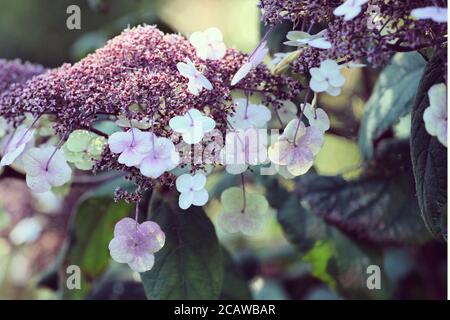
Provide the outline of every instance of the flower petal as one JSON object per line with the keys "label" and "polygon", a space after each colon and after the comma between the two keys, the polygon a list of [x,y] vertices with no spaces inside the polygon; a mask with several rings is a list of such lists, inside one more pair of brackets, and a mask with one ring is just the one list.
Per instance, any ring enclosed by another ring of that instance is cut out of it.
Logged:
{"label": "flower petal", "polygon": [[233,77],[231,81],[231,86],[233,86],[240,82],[242,79],[246,77],[251,70],[253,66],[252,65],[250,62],[248,62],[241,66],[241,67],[236,73]]}
{"label": "flower petal", "polygon": [[323,80],[324,81],[319,81],[315,78],[313,76],[310,80],[310,81],[309,85],[312,90],[316,92],[323,92],[327,90],[329,86],[327,81]]}
{"label": "flower petal", "polygon": [[126,148],[130,146],[132,142],[132,137],[131,132],[116,132],[109,136],[108,140],[108,144],[111,151],[111,152],[115,153],[119,153],[123,152]]}
{"label": "flower petal", "polygon": [[176,179],[176,188],[180,193],[186,192],[192,188],[193,182],[193,176],[189,174],[183,174]]}
{"label": "flower petal", "polygon": [[115,225],[114,230],[114,235],[115,237],[122,236],[129,236],[135,232],[137,227],[137,223],[134,219],[127,217],[125,217],[117,222]]}
{"label": "flower petal", "polygon": [[194,199],[194,192],[192,191],[185,191],[187,192],[182,192],[179,197],[179,207],[184,210],[188,209],[192,204]]}
{"label": "flower petal", "polygon": [[142,160],[139,167],[141,174],[147,177],[155,179],[159,178],[166,170],[167,172],[167,166],[166,159],[162,159],[156,158],[152,155],[154,154],[150,154]]}
{"label": "flower petal", "polygon": [[192,178],[191,183],[192,183],[191,187],[196,191],[203,189],[205,187],[206,181],[207,180],[205,175],[200,173],[196,173]]}
{"label": "flower petal", "polygon": [[144,272],[151,270],[154,264],[155,258],[154,260],[154,255],[150,253],[145,253],[145,254],[138,256],[135,257],[130,261],[128,263],[129,266],[133,271],[141,273]]}
{"label": "flower petal", "polygon": [[200,189],[202,190],[194,191],[193,196],[192,204],[196,206],[201,206],[205,205],[208,201],[209,197],[208,192],[205,190],[207,189]]}
{"label": "flower petal", "polygon": [[140,232],[145,235],[145,248],[149,250],[149,252],[154,253],[160,250],[164,246],[165,242],[165,235],[158,224],[154,222],[150,221],[146,221],[138,226]]}
{"label": "flower petal", "polygon": [[124,236],[118,236],[113,238],[110,242],[108,247],[110,252],[111,257],[117,262],[120,263],[127,263],[134,259],[133,250],[128,245],[128,238]]}
{"label": "flower petal", "polygon": [[26,182],[29,188],[35,192],[37,193],[41,193],[46,192],[51,190],[51,186],[47,179],[45,175],[41,175],[35,176],[26,175]]}

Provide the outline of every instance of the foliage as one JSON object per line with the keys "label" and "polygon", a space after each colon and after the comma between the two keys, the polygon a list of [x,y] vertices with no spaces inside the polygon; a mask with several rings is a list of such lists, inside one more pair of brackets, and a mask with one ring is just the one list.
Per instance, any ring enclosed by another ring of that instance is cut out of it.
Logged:
{"label": "foliage", "polygon": [[417,197],[424,221],[429,230],[437,238],[447,240],[447,150],[436,138],[429,135],[426,131],[423,119],[423,113],[425,108],[429,106],[429,102],[427,93],[429,88],[434,84],[439,83],[444,81],[445,72],[444,68],[445,54],[439,51],[428,64],[421,80],[413,108],[412,117],[412,123],[410,145],[411,143],[411,154],[414,173]]}
{"label": "foliage", "polygon": [[156,254],[156,262],[152,270],[146,272],[141,275],[145,290],[149,299],[216,299],[220,296],[224,275],[224,271],[222,251],[217,239],[213,226],[201,208],[195,207],[183,211],[177,207],[168,195],[154,195],[148,210],[149,219],[157,223],[166,231],[166,243],[162,250]]}

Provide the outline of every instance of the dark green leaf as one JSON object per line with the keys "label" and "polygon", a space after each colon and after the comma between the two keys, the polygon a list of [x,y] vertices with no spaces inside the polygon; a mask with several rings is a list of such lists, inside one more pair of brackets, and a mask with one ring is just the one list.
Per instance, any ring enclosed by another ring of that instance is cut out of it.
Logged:
{"label": "dark green leaf", "polygon": [[411,143],[411,154],[416,187],[417,196],[423,219],[431,233],[437,238],[442,239],[447,238],[447,171],[447,149],[434,137],[429,135],[426,130],[423,119],[424,110],[429,106],[428,89],[433,85],[439,83],[444,82],[445,66],[446,57],[442,55],[438,55],[431,60],[425,70],[424,75],[420,83],[418,93],[414,105],[412,114]]}
{"label": "dark green leaf", "polygon": [[230,253],[223,247],[224,267],[224,277],[222,291],[220,297],[221,300],[251,300],[252,296],[248,284],[242,271],[236,263]]}
{"label": "dark green leaf", "polygon": [[414,192],[414,185],[409,156],[409,147],[406,141],[386,142],[380,146],[380,153],[377,157],[377,166],[368,168],[362,176],[355,180],[347,181],[340,177],[329,177],[313,175],[308,175],[299,180],[299,192],[302,199],[306,201],[316,215],[353,237],[373,243],[382,244],[401,244],[422,242],[429,237],[420,218],[420,212]]}
{"label": "dark green leaf", "polygon": [[300,202],[298,195],[292,195],[291,199],[278,214],[278,218],[288,239],[299,249],[304,261],[311,265],[311,274],[336,289],[345,297],[372,298],[384,298],[390,289],[382,270],[382,290],[368,290],[366,284],[367,275],[366,270],[369,265],[382,263],[380,254],[375,251],[360,247],[332,225],[328,224],[313,213],[307,202]]}
{"label": "dark green leaf", "polygon": [[115,203],[111,197],[97,197],[89,194],[83,198],[78,207],[73,221],[71,225],[70,236],[67,248],[63,261],[63,273],[65,277],[69,276],[65,273],[67,266],[72,265],[76,265],[80,267],[81,271],[81,290],[68,290],[64,282],[63,287],[62,285],[64,298],[77,299],[84,298],[89,291],[92,281],[101,275],[109,265],[110,257],[108,249],[108,245],[113,236],[113,232],[115,223],[129,214],[132,209],[133,205],[122,202]]}
{"label": "dark green leaf", "polygon": [[155,193],[149,208],[149,219],[158,223],[166,235],[166,242],[162,250],[155,254],[155,264],[152,270],[141,274],[144,288],[149,299],[218,299],[221,292],[224,274],[222,250],[220,246],[213,226],[201,207],[192,207],[187,210],[179,210],[173,195],[164,195],[164,198]]}
{"label": "dark green leaf", "polygon": [[416,52],[411,52],[407,53],[399,53],[394,56],[390,64],[381,73],[370,98],[366,104],[359,134],[359,143],[362,154],[365,159],[372,159],[374,151],[374,141],[378,138],[391,127],[398,122],[400,118],[410,113],[418,85],[425,66],[425,62],[422,56]]}

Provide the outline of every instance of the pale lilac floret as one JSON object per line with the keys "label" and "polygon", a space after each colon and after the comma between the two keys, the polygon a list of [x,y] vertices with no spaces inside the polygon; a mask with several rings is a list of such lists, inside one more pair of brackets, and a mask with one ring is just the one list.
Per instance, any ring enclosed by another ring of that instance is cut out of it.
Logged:
{"label": "pale lilac floret", "polygon": [[428,133],[433,136],[436,136],[439,141],[447,148],[447,98],[446,93],[447,91],[445,83],[441,83],[432,86],[429,90],[428,94],[430,106],[426,108],[424,112],[423,117],[425,123],[425,127]]}
{"label": "pale lilac floret", "polygon": [[62,186],[70,180],[72,171],[65,158],[63,152],[59,149],[57,149],[53,146],[45,146],[38,148],[33,148],[27,151],[23,156],[24,169],[26,173],[26,184],[35,192],[41,193],[49,191],[53,187]]}
{"label": "pale lilac floret", "polygon": [[338,7],[333,11],[334,15],[339,16],[344,16],[344,21],[348,21],[351,20],[360,14],[362,9],[362,5],[363,5],[369,1],[367,0],[346,0],[345,2]]}
{"label": "pale lilac floret", "polygon": [[201,141],[206,133],[210,132],[215,128],[216,124],[212,118],[202,115],[202,113],[196,109],[191,109],[186,112],[186,114],[181,116],[176,116],[169,120],[169,124],[170,128],[174,131],[181,134],[185,143],[190,144],[195,144]]}
{"label": "pale lilac floret", "polygon": [[250,103],[248,99],[235,99],[235,105],[236,103],[235,113],[228,116],[228,122],[232,125],[234,129],[262,128],[266,128],[268,123],[271,119],[271,113],[269,109],[265,106],[261,104],[256,104]]}
{"label": "pale lilac floret", "polygon": [[333,60],[327,59],[328,60],[322,61],[319,68],[311,68],[309,71],[311,75],[310,86],[311,89],[316,92],[326,92],[332,96],[338,96],[341,91],[341,87],[345,84],[345,79],[341,74],[339,65]]}
{"label": "pale lilac floret", "polygon": [[301,31],[292,31],[288,32],[287,36],[286,36],[289,41],[284,42],[285,45],[300,47],[308,46],[320,49],[330,49],[332,46],[329,41],[325,39],[324,35],[327,30],[323,30],[315,35],[310,35],[309,33]]}
{"label": "pale lilac floret", "polygon": [[430,19],[434,21],[435,22],[442,23],[446,23],[448,18],[448,9],[444,7],[431,6],[427,6],[429,7],[417,8],[412,10],[410,15],[418,19]]}
{"label": "pale lilac floret", "polygon": [[304,106],[302,103],[301,107],[303,108],[303,112],[304,116],[308,119],[310,126],[314,126],[324,132],[328,130],[330,127],[330,120],[327,114],[323,109],[316,107],[312,107],[312,105],[308,103]]}
{"label": "pale lilac floret", "polygon": [[223,41],[223,37],[222,32],[217,28],[213,27],[201,32],[194,32],[189,38],[190,43],[195,47],[197,56],[204,60],[210,59],[211,60],[218,60],[222,59],[225,55],[226,51],[226,47]]}
{"label": "pale lilac floret", "polygon": [[323,144],[324,139],[323,132],[318,128],[314,126],[305,127],[305,125],[297,119],[293,119],[286,127],[284,133],[280,136],[278,141],[273,144],[269,149],[269,157],[272,162],[279,165],[286,165],[289,172],[294,175],[297,176],[304,174],[312,167],[315,155],[319,152]]}
{"label": "pale lilac floret", "polygon": [[121,154],[118,158],[118,162],[125,165],[129,167],[136,166],[140,165],[140,164],[152,147],[151,140],[151,134],[148,132],[144,132],[136,128],[132,128],[126,132],[118,132],[114,133],[109,137],[108,142],[109,147],[111,152]]}
{"label": "pale lilac floret", "polygon": [[238,83],[244,78],[246,77],[251,70],[255,68],[262,62],[264,58],[268,53],[269,51],[266,46],[268,42],[264,41],[259,44],[259,45],[253,53],[249,58],[249,60],[241,66],[241,67],[232,78],[231,83],[232,86],[237,84]]}
{"label": "pale lilac floret", "polygon": [[33,140],[33,136],[35,131],[32,129],[24,127],[18,129],[13,133],[9,135],[4,138],[2,148],[2,152],[3,156],[0,162],[0,167],[11,165],[25,150],[28,143]]}
{"label": "pale lilac floret", "polygon": [[240,232],[247,236],[254,236],[261,232],[267,221],[267,213],[269,206],[265,197],[259,194],[246,193],[244,199],[244,195],[240,188],[236,187],[232,187],[224,191],[221,196],[221,200],[223,208],[218,217],[218,224],[224,233],[235,233]]}
{"label": "pale lilac floret", "polygon": [[213,87],[210,81],[200,72],[196,68],[192,61],[186,57],[185,62],[181,62],[177,63],[177,68],[181,75],[189,80],[188,85],[188,91],[194,95],[199,95],[200,91],[204,88],[212,91]]}
{"label": "pale lilac floret", "polygon": [[173,143],[170,139],[162,137],[158,137],[152,133],[149,133],[150,137],[149,139],[150,143],[150,149],[145,155],[139,166],[141,174],[147,177],[155,179],[161,176],[165,172],[169,171],[173,169],[179,164],[180,160],[179,154],[176,149]]}
{"label": "pale lilac floret", "polygon": [[263,132],[254,128],[250,128],[245,130],[232,131],[227,133],[225,141],[225,146],[221,151],[221,156],[223,164],[226,165],[225,169],[230,174],[240,174],[246,171],[250,165],[256,165],[264,163],[267,159],[267,138],[266,133],[260,134]]}
{"label": "pale lilac floret", "polygon": [[191,205],[198,206],[202,206],[206,204],[209,197],[208,193],[205,188],[206,182],[206,176],[199,173],[194,174],[196,175],[184,174],[178,177],[176,181],[176,186],[177,190],[181,193],[179,199],[179,207],[184,210],[188,209]]}
{"label": "pale lilac floret", "polygon": [[134,220],[127,217],[119,221],[115,226],[114,233],[114,237],[109,244],[110,256],[116,261],[120,263],[127,263],[131,269],[137,272],[145,272],[151,270],[155,260],[154,253],[158,252],[164,245],[165,241],[165,234],[156,222],[148,221],[139,224]]}

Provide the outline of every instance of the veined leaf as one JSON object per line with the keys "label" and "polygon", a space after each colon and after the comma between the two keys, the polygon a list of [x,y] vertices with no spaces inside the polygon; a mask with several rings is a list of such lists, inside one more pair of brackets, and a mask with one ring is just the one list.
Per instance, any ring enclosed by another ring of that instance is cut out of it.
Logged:
{"label": "veined leaf", "polygon": [[408,53],[397,53],[393,58],[391,62],[381,73],[370,98],[366,104],[359,134],[359,145],[364,159],[372,159],[374,152],[374,141],[395,124],[404,116],[411,112],[419,82],[426,63],[420,54],[416,52],[410,52]]}
{"label": "veined leaf", "polygon": [[299,182],[299,193],[302,199],[308,203],[314,213],[325,220],[351,236],[368,242],[380,244],[392,244],[421,243],[429,237],[420,218],[420,213],[414,190],[414,183],[409,156],[409,147],[407,141],[385,141],[380,147],[376,166],[368,168],[361,177],[355,180],[347,181],[340,177],[328,177],[313,175],[304,176]]}
{"label": "veined leaf", "polygon": [[160,300],[167,299],[218,299],[222,288],[224,273],[222,250],[219,244],[213,225],[201,207],[192,207],[187,210],[180,210],[175,201],[171,201],[172,196],[168,195],[164,198],[155,193],[148,211],[149,219],[159,224],[166,235],[166,242],[162,250],[155,254],[155,264],[152,270],[141,274],[142,281],[148,298]]}
{"label": "veined leaf", "polygon": [[411,155],[415,180],[417,198],[421,211],[423,219],[431,233],[437,238],[446,240],[447,236],[447,149],[434,137],[428,134],[425,128],[423,117],[424,110],[429,106],[428,91],[431,86],[438,83],[444,82],[445,66],[446,57],[442,55],[438,55],[430,61],[425,70],[424,75],[420,83],[418,93],[414,105],[412,115],[412,122],[410,143],[411,145]]}

